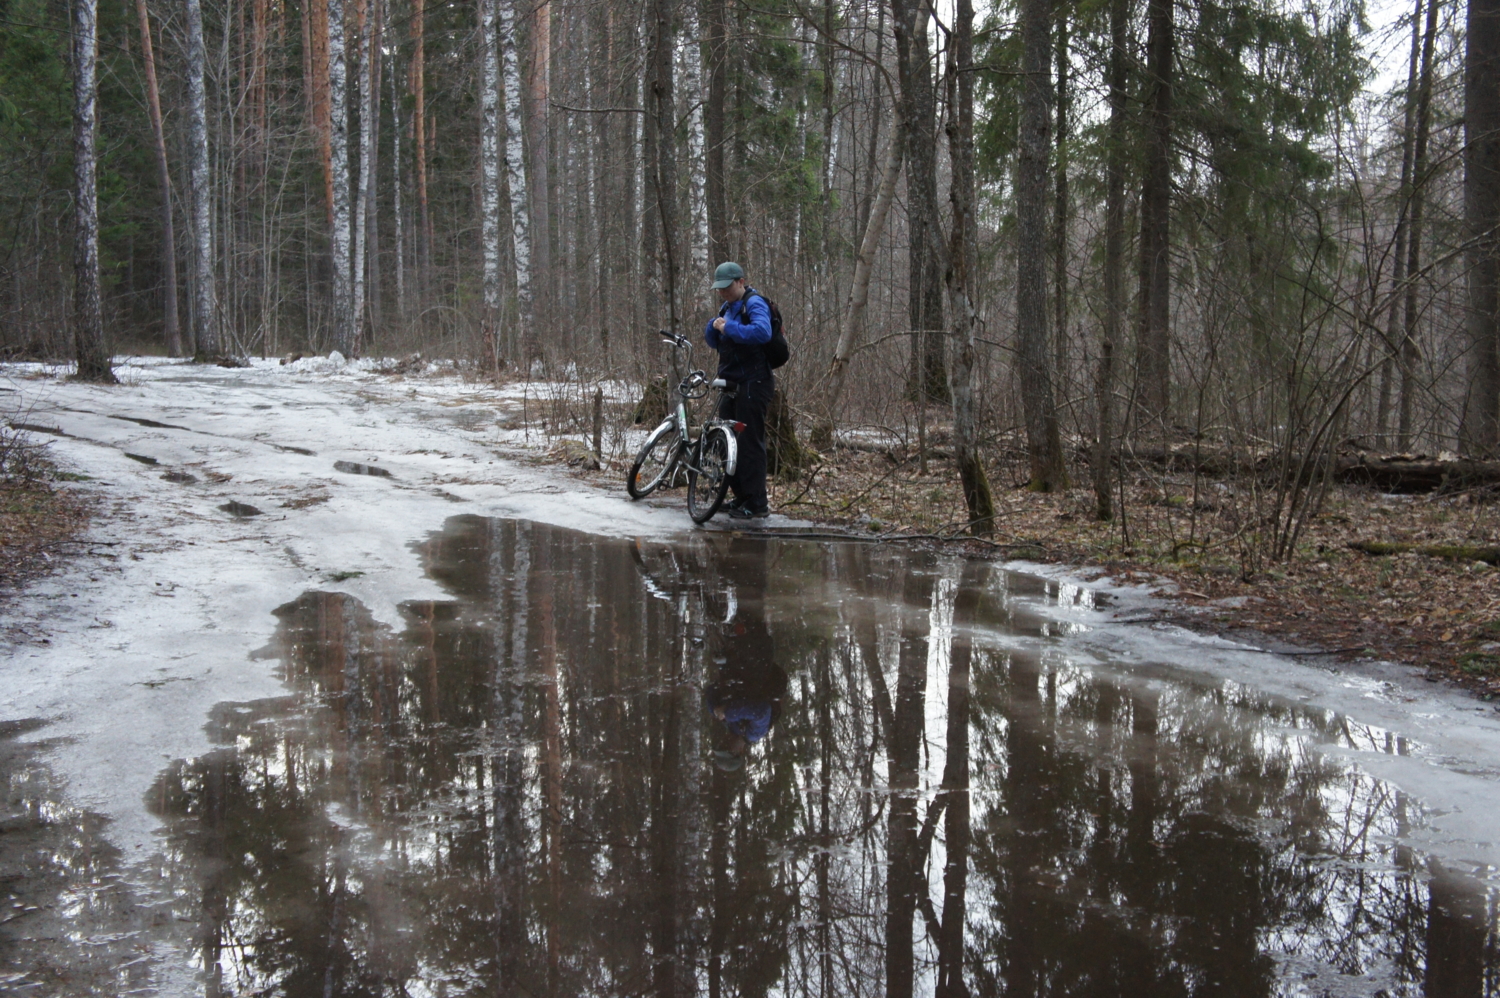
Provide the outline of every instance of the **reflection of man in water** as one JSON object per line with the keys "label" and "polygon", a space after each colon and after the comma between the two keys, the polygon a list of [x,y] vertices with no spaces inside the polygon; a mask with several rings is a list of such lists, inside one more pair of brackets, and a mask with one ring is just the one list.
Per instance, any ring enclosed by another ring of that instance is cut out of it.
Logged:
{"label": "reflection of man in water", "polygon": [[717,561],[724,587],[709,595],[710,615],[724,621],[719,631],[719,651],[715,676],[705,693],[705,704],[723,729],[723,736],[714,754],[714,763],[723,771],[742,769],[751,746],[765,738],[779,716],[788,681],[787,673],[774,662],[774,650],[765,615],[766,549],[763,543],[735,539]]}
{"label": "reflection of man in water", "polygon": [[[724,729],[724,737],[714,756],[715,765],[726,771],[735,771],[743,767],[749,747],[765,738],[781,713],[781,702],[788,683],[787,673],[767,658],[758,663],[746,661],[736,663],[731,659],[720,665],[717,679],[705,693],[705,703]],[[732,655],[736,647],[732,642],[728,649]]]}

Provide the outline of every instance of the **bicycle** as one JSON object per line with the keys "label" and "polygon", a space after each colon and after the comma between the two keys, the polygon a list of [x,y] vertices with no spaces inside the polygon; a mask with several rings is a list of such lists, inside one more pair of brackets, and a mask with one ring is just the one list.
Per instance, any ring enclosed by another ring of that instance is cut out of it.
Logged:
{"label": "bicycle", "polygon": [[[693,370],[678,382],[676,408],[649,434],[627,474],[626,487],[631,499],[641,500],[670,480],[675,485],[681,472],[686,471],[688,513],[695,524],[705,524],[721,507],[737,462],[737,434],[744,424],[718,418],[719,404],[724,397],[733,397],[738,389],[723,379],[708,379],[703,370]],[[695,429],[692,425],[688,403],[705,397],[712,390],[717,391],[713,405],[714,416]],[[682,336],[662,329],[658,334],[673,345],[674,371],[679,370],[678,352],[690,348],[690,342]]]}

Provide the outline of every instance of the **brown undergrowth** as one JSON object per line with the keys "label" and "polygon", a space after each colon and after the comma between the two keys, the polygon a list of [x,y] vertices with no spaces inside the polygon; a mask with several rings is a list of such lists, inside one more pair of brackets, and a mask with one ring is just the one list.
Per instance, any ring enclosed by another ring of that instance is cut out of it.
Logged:
{"label": "brown undergrowth", "polygon": [[59,474],[23,436],[6,429],[0,431],[0,603],[12,597],[25,584],[62,563],[89,522],[89,505],[81,495],[57,486]]}

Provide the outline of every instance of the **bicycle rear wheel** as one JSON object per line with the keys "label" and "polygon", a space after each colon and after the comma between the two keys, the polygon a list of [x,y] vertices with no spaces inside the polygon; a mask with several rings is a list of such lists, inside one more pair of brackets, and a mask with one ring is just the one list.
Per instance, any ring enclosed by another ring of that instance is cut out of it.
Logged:
{"label": "bicycle rear wheel", "polygon": [[728,463],[730,450],[728,432],[722,427],[711,427],[706,429],[694,451],[688,474],[688,511],[693,522],[700,524],[707,522],[720,508],[729,485]]}
{"label": "bicycle rear wheel", "polygon": [[639,451],[626,478],[627,491],[632,499],[641,499],[653,492],[670,478],[678,463],[682,448],[680,432],[673,423],[664,423],[655,430]]}

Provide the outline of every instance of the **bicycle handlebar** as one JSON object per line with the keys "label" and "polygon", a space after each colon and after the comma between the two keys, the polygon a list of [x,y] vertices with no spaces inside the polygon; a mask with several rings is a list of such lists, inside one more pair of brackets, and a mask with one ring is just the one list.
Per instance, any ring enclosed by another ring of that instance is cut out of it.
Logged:
{"label": "bicycle handlebar", "polygon": [[681,348],[686,348],[690,346],[690,342],[684,337],[665,329],[661,329],[658,334],[665,340],[671,343],[674,347]]}

